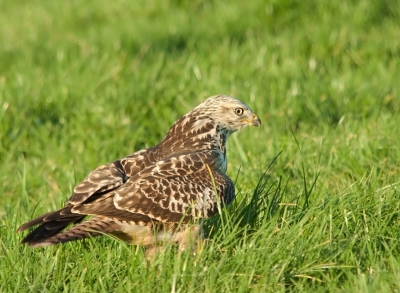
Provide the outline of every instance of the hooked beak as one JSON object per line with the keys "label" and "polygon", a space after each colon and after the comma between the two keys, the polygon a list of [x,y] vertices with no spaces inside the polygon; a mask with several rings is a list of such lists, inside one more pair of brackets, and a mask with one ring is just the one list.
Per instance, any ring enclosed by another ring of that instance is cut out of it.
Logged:
{"label": "hooked beak", "polygon": [[250,120],[251,125],[254,126],[260,127],[261,125],[261,121],[257,115],[253,113],[253,117],[252,120]]}
{"label": "hooked beak", "polygon": [[252,126],[255,126],[260,127],[261,125],[261,121],[257,115],[253,113],[253,114],[252,118],[247,118],[239,119],[240,122],[245,122]]}

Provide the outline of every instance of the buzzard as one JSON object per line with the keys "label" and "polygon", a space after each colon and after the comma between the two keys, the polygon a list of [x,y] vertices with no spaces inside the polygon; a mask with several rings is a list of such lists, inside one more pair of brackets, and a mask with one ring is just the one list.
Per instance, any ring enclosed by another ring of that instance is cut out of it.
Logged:
{"label": "buzzard", "polygon": [[74,188],[74,192],[62,209],[42,215],[20,226],[17,231],[21,232],[37,225],[21,242],[33,247],[46,246],[106,234],[114,235],[132,244],[146,246],[150,250],[161,242],[177,242],[182,250],[201,239],[201,227],[196,222],[201,219],[210,217],[218,212],[219,206],[227,206],[235,197],[234,183],[227,175],[226,141],[232,133],[250,125],[261,126],[261,121],[248,106],[236,99],[225,95],[218,95],[209,98],[175,122],[161,142],[157,145],[137,152],[96,169]]}

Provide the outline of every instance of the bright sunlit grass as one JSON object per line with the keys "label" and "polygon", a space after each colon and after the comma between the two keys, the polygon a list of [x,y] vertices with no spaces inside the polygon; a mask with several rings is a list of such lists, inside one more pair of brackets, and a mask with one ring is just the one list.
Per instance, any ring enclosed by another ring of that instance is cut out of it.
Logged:
{"label": "bright sunlit grass", "polygon": [[[117,1],[35,1],[0,1],[0,179],[2,190],[0,201],[0,292],[356,292],[395,292],[400,290],[399,228],[400,138],[398,134],[400,102],[400,1],[273,1]],[[194,257],[186,253],[179,254],[174,246],[168,245],[156,259],[154,266],[147,266],[142,249],[105,237],[40,249],[32,249],[18,244],[24,235],[14,233],[18,226],[35,216],[60,207],[70,196],[74,186],[96,167],[158,143],[177,119],[209,96],[222,93],[232,95],[247,103],[262,119],[262,128],[249,128],[231,137],[228,143],[228,174],[236,183],[237,198],[231,206],[205,223],[208,240],[200,256]]]}

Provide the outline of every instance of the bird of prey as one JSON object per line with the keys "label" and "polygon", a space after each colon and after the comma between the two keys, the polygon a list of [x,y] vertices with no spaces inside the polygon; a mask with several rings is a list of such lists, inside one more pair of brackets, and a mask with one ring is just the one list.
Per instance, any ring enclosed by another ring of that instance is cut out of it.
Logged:
{"label": "bird of prey", "polygon": [[74,188],[74,192],[65,205],[60,209],[40,216],[20,226],[17,231],[20,232],[36,226],[21,242],[33,247],[41,247],[106,234],[111,234],[131,244],[147,246],[150,250],[158,244],[165,242],[179,243],[179,248],[184,249],[191,245],[194,239],[201,239],[201,228],[198,222],[217,213],[219,208],[228,205],[235,197],[234,183],[227,175],[226,141],[232,133],[250,125],[261,126],[261,121],[248,106],[236,99],[225,95],[218,95],[209,98],[175,122],[161,142],[157,145],[137,152],[96,169]]}

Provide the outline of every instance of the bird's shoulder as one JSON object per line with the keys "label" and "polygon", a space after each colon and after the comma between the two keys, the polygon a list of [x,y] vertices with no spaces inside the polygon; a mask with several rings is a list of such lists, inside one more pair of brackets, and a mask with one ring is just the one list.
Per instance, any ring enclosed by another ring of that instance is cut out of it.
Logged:
{"label": "bird's shoulder", "polygon": [[105,165],[102,165],[90,172],[85,179],[75,186],[73,195],[69,199],[68,203],[75,205],[76,204],[82,203],[88,200],[93,200],[105,193],[107,193],[123,185],[128,179],[155,162],[158,159],[153,148],[141,150],[128,156]]}

